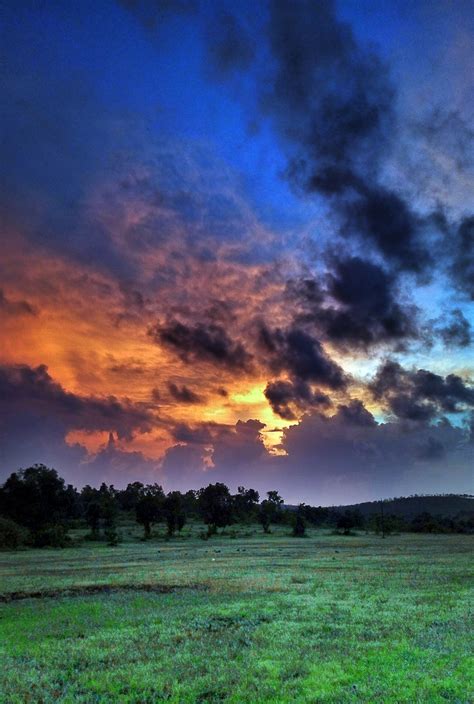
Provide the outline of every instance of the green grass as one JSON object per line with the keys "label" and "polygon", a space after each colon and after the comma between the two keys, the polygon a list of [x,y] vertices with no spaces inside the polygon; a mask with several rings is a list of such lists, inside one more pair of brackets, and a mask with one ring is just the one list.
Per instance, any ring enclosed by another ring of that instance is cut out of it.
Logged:
{"label": "green grass", "polygon": [[[5,704],[65,702],[144,704],[159,702],[188,703],[332,703],[471,703],[474,699],[472,644],[472,536],[401,535],[384,540],[374,536],[341,537],[314,531],[305,539],[293,539],[280,531],[266,537],[250,529],[234,538],[220,537],[205,542],[195,537],[144,543],[131,539],[115,548],[89,543],[77,548],[0,554],[0,594],[5,598],[43,592],[43,596],[0,603],[0,701]],[[107,591],[87,593],[93,584]]]}

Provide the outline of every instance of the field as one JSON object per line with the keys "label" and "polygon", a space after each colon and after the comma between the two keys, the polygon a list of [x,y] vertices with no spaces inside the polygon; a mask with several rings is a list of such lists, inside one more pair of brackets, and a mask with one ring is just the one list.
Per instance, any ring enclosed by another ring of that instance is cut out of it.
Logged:
{"label": "field", "polygon": [[304,539],[294,539],[281,530],[266,536],[251,528],[206,541],[193,536],[144,543],[131,536],[117,547],[88,543],[76,548],[0,553],[0,688],[2,704],[97,703],[274,703],[466,703],[474,700],[472,645],[472,537],[460,535],[400,535],[383,540],[375,535],[340,536],[314,530]]}

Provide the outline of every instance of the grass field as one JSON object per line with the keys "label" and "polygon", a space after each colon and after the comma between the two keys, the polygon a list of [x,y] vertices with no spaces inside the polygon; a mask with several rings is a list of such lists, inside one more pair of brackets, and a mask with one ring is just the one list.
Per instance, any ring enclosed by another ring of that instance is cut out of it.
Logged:
{"label": "grass field", "polygon": [[274,703],[471,703],[474,699],[474,678],[472,652],[472,536],[404,535],[383,539],[370,535],[347,537],[312,531],[305,539],[294,539],[279,531],[267,536],[249,529],[232,538],[227,536],[205,541],[194,538],[140,542],[132,538],[115,548],[85,542],[81,547],[61,550],[37,550],[0,554],[0,701],[4,704],[65,702],[100,703]]}

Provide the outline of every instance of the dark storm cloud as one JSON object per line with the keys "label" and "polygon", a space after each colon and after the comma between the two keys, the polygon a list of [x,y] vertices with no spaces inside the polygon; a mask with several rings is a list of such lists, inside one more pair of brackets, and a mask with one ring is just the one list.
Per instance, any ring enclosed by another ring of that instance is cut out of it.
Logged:
{"label": "dark storm cloud", "polygon": [[370,240],[396,268],[420,273],[432,259],[422,241],[422,231],[425,224],[422,219],[415,214],[409,205],[401,196],[390,190],[379,186],[375,187],[364,186],[360,190],[356,198],[344,204],[342,209],[345,221],[342,229],[347,235],[358,234]]}
{"label": "dark storm cloud", "polygon": [[235,425],[225,425],[213,423],[201,423],[192,427],[185,424],[177,425],[173,431],[173,436],[179,443],[186,442],[186,445],[179,444],[166,450],[162,465],[167,487],[178,488],[202,487],[210,482],[223,481],[229,484],[234,491],[242,483],[254,486],[266,481],[262,468],[268,461],[269,457],[264,445],[261,433],[265,425],[256,419],[250,419],[244,422],[239,420]]}
{"label": "dark storm cloud", "polygon": [[363,46],[356,38],[349,24],[338,18],[335,3],[331,0],[312,2],[308,0],[271,0],[267,37],[273,61],[264,62],[269,66],[260,77],[262,111],[271,118],[288,154],[287,176],[298,189],[328,197],[335,207],[343,235],[360,238],[376,246],[388,261],[397,269],[421,273],[432,259],[424,241],[427,222],[417,216],[410,204],[400,194],[381,182],[379,173],[396,129],[395,90],[386,65],[372,49]]}
{"label": "dark storm cloud", "polygon": [[246,421],[239,420],[231,429],[226,428],[213,439],[212,462],[216,468],[227,467],[229,480],[234,485],[244,479],[248,480],[254,468],[261,462],[265,462],[267,455],[261,433],[266,425],[257,419],[250,419]]}
{"label": "dark storm cloud", "polygon": [[316,315],[323,327],[328,339],[333,343],[353,347],[367,347],[388,342],[400,343],[418,335],[415,323],[414,308],[403,308],[397,301],[397,289],[394,277],[378,265],[358,257],[335,260],[333,272],[328,276],[327,294],[339,305],[320,308]]}
{"label": "dark storm cloud", "polygon": [[359,257],[348,257],[338,258],[333,256],[330,261],[331,269],[324,279],[325,287],[315,280],[307,278],[289,282],[286,290],[291,302],[301,309],[296,314],[296,319],[314,326],[321,336],[332,344],[343,349],[368,349],[378,345],[393,344],[402,349],[406,342],[420,338],[422,332],[418,322],[418,312],[415,306],[400,302],[400,291],[395,276],[379,265]]}
{"label": "dark storm cloud", "polygon": [[335,390],[344,389],[347,383],[346,377],[341,367],[329,357],[318,340],[309,333],[302,329],[294,326],[286,330],[278,328],[271,331],[264,323],[260,323],[259,344],[263,361],[276,375],[285,372],[296,382],[316,383]]}
{"label": "dark storm cloud", "polygon": [[468,447],[466,429],[453,426],[445,419],[432,423],[407,423],[398,419],[385,423],[378,423],[359,400],[339,405],[336,413],[330,417],[315,411],[305,414],[300,422],[284,430],[280,447],[287,455],[273,456],[266,453],[262,440],[263,423],[254,420],[239,422],[233,427],[214,424],[199,424],[195,427],[183,426],[175,429],[176,441],[187,445],[177,445],[167,451],[163,464],[167,485],[179,485],[185,488],[201,486],[209,482],[222,481],[230,485],[233,491],[240,484],[250,485],[262,493],[276,487],[288,502],[304,499],[317,505],[345,501],[426,491],[467,490],[472,479],[472,450]]}
{"label": "dark storm cloud", "polygon": [[384,66],[375,54],[363,50],[358,44],[349,25],[337,19],[334,2],[326,0],[316,3],[305,0],[297,2],[286,0],[274,0],[270,5],[269,40],[276,64],[273,84],[266,98],[266,107],[273,111],[278,125],[283,134],[301,150],[299,171],[309,189],[313,181],[330,170],[335,192],[347,188],[347,182],[352,180],[351,174],[358,174],[359,160],[364,159],[367,165],[374,158],[374,149],[380,149],[374,142],[375,135],[383,140],[385,120],[392,107],[393,91]]}
{"label": "dark storm cloud", "polygon": [[0,417],[7,420],[17,416],[21,418],[22,414],[30,414],[55,418],[63,427],[65,432],[72,429],[93,430],[101,431],[105,430],[114,431],[122,438],[131,438],[135,431],[146,432],[151,429],[152,417],[150,413],[138,405],[126,401],[122,402],[112,396],[106,398],[82,397],[67,391],[50,376],[45,364],[34,368],[24,365],[1,365],[0,370]]}
{"label": "dark storm cloud", "polygon": [[370,412],[368,411],[360,400],[354,399],[346,405],[342,404],[338,407],[338,412],[337,416],[345,423],[363,427],[370,427],[376,425],[374,418]]}
{"label": "dark storm cloud", "polygon": [[117,488],[125,488],[128,483],[139,480],[143,483],[153,483],[162,481],[159,469],[159,463],[144,456],[141,452],[121,450],[117,445],[112,434],[107,445],[92,457],[84,457],[80,465],[73,475],[75,484],[81,486],[87,484],[98,486],[103,482],[113,485]]}
{"label": "dark storm cloud", "polygon": [[454,252],[451,273],[455,284],[470,300],[474,301],[474,216],[469,216],[464,218],[459,224],[457,230],[454,235],[454,241],[448,244],[453,247]]}
{"label": "dark storm cloud", "polygon": [[168,390],[173,399],[181,403],[188,404],[197,404],[203,402],[201,396],[194,392],[185,385],[179,386],[172,382],[168,383]]}
{"label": "dark storm cloud", "polygon": [[446,454],[446,449],[443,443],[436,439],[432,437],[428,437],[424,444],[420,445],[416,456],[422,460],[430,461],[434,461],[439,460],[444,458]]}
{"label": "dark storm cloud", "polygon": [[458,376],[453,374],[443,377],[427,370],[405,370],[398,362],[387,361],[379,369],[370,387],[375,399],[379,400],[386,404],[391,412],[401,419],[416,421],[429,421],[444,413],[460,413],[474,406],[474,386],[465,382]]}
{"label": "dark storm cloud", "polygon": [[296,418],[295,410],[302,411],[315,407],[326,408],[331,407],[331,399],[327,395],[317,391],[313,391],[307,383],[301,381],[295,382],[283,380],[277,380],[267,384],[264,393],[275,413],[285,419],[292,420]]}
{"label": "dark storm cloud", "polygon": [[[185,423],[178,423],[170,428],[170,432],[174,440],[180,443],[184,442],[190,445],[214,446],[221,443],[231,442],[238,438],[245,444],[245,438],[256,439],[261,443],[260,431],[266,426],[262,422],[256,419],[250,419],[246,421],[239,420],[233,425],[210,422],[199,422],[192,425]],[[235,462],[240,462],[239,456],[235,456]]]}
{"label": "dark storm cloud", "polygon": [[67,391],[52,379],[44,365],[34,368],[24,365],[1,365],[0,370],[0,477],[5,478],[11,471],[40,462],[55,467],[68,480],[79,486],[89,481],[97,485],[104,480],[117,484],[124,485],[133,478],[150,481],[152,472],[156,470],[156,464],[148,460],[139,453],[122,451],[111,442],[106,449],[91,458],[83,446],[78,444],[71,445],[66,442],[67,432],[74,430],[114,432],[122,440],[131,439],[136,432],[147,433],[152,427],[153,418],[150,413],[139,405],[126,401],[120,402],[115,397],[99,398],[78,396]]}
{"label": "dark storm cloud", "polygon": [[215,480],[206,472],[204,463],[205,453],[203,449],[200,445],[175,445],[166,450],[161,466],[166,489],[171,490],[179,490],[185,492],[192,488],[199,488]]}
{"label": "dark storm cloud", "polygon": [[286,292],[290,299],[295,299],[301,301],[313,311],[323,303],[326,294],[319,282],[312,278],[307,277],[302,279],[292,279],[287,282],[286,287]]}
{"label": "dark storm cloud", "polygon": [[[268,41],[272,55],[271,70],[262,82],[262,109],[272,117],[280,133],[294,149],[288,172],[306,190],[319,190],[327,194],[339,194],[351,188],[359,189],[366,181],[359,175],[368,171],[376,163],[386,141],[386,131],[391,122],[394,92],[385,66],[376,54],[359,46],[350,26],[337,18],[333,0],[321,0],[317,3],[310,0],[271,0],[269,4]],[[241,29],[240,37],[234,36],[234,43],[245,43],[245,36]],[[234,19],[231,25],[235,36],[240,23]],[[229,59],[222,68],[233,69]],[[240,61],[240,52],[236,52],[236,60]]]}
{"label": "dark storm cloud", "polygon": [[199,445],[204,445],[209,444],[212,440],[211,430],[209,430],[215,426],[212,424],[198,424],[197,426],[193,427],[185,423],[178,423],[171,428],[170,431],[173,438],[176,442],[185,443],[192,445],[198,444]]}
{"label": "dark storm cloud", "polygon": [[446,346],[451,347],[467,347],[471,344],[472,338],[471,325],[465,317],[460,309],[455,309],[451,311],[451,318],[444,326],[439,329],[439,333]]}
{"label": "dark storm cloud", "polygon": [[33,316],[37,315],[37,308],[25,300],[14,300],[7,297],[2,289],[0,287],[0,313],[13,316],[29,315]]}
{"label": "dark storm cloud", "polygon": [[469,442],[474,445],[474,411],[472,412],[471,412],[468,419],[467,424],[469,435]]}
{"label": "dark storm cloud", "polygon": [[344,234],[369,240],[398,269],[421,272],[431,258],[422,241],[423,222],[401,196],[378,182],[378,170],[395,126],[394,91],[386,66],[374,52],[363,47],[358,43],[349,25],[339,20],[336,15],[335,4],[330,0],[319,2],[276,0],[271,3],[270,42],[277,67],[272,86],[265,99],[265,107],[273,117],[279,131],[290,146],[289,177],[304,190],[335,198]]}
{"label": "dark storm cloud", "polygon": [[251,361],[251,356],[240,342],[236,342],[229,337],[223,326],[213,323],[207,323],[185,324],[173,318],[164,323],[153,326],[149,331],[149,335],[157,342],[163,344],[175,352],[185,362],[199,361],[212,362],[236,370],[244,371],[249,368]]}
{"label": "dark storm cloud", "polygon": [[356,497],[401,495],[424,491],[451,491],[454,485],[458,491],[468,491],[472,481],[472,449],[468,448],[465,430],[454,426],[445,420],[434,423],[420,422],[416,424],[397,420],[385,423],[375,423],[368,412],[361,411],[362,419],[367,413],[367,422],[354,423],[354,414],[350,420],[342,407],[335,416],[328,418],[318,413],[304,416],[300,423],[284,430],[282,448],[288,455],[281,460],[289,473],[289,480],[282,487],[283,495],[307,495],[309,486],[314,502],[323,503],[339,496]]}

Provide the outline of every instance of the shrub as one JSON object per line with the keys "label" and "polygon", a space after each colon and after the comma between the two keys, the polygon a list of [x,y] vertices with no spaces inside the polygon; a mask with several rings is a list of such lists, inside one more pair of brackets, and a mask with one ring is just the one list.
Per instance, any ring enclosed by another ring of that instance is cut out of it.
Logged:
{"label": "shrub", "polygon": [[0,549],[15,549],[27,545],[30,540],[30,535],[28,530],[22,526],[19,525],[12,520],[7,518],[0,517]]}
{"label": "shrub", "polygon": [[293,528],[293,533],[292,533],[294,537],[305,537],[306,531],[306,524],[303,516],[301,512],[298,512],[296,516]]}
{"label": "shrub", "polygon": [[114,525],[111,527],[105,530],[105,537],[107,541],[107,545],[112,546],[114,547],[118,545],[120,541],[120,537]]}
{"label": "shrub", "polygon": [[60,547],[58,548],[66,547],[70,541],[65,528],[59,524],[56,524],[47,526],[40,530],[34,534],[34,546],[37,547]]}

